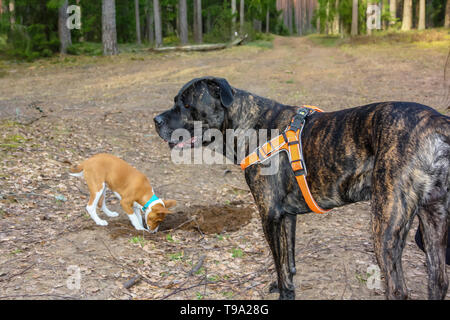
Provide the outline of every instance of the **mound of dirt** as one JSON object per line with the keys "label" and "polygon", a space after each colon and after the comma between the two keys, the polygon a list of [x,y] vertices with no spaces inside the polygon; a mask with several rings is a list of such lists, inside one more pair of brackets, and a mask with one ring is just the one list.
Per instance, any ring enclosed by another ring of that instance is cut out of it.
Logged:
{"label": "mound of dirt", "polygon": [[[227,205],[193,206],[182,211],[175,212],[174,214],[167,215],[165,220],[160,226],[159,231],[166,231],[174,229],[179,229],[198,232],[205,234],[218,234],[226,231],[230,232],[238,230],[249,223],[255,210],[254,208],[239,201],[235,201]],[[128,219],[119,221],[110,221],[109,226],[110,234],[112,238],[136,236],[142,235],[142,231],[138,231],[129,223]]]}
{"label": "mound of dirt", "polygon": [[206,234],[218,234],[227,231],[229,232],[238,230],[250,222],[254,209],[250,206],[245,206],[240,202],[233,202],[228,205],[200,206],[193,206],[188,214],[188,218],[186,221],[192,220],[191,221],[181,226],[180,229],[189,230],[196,230]]}

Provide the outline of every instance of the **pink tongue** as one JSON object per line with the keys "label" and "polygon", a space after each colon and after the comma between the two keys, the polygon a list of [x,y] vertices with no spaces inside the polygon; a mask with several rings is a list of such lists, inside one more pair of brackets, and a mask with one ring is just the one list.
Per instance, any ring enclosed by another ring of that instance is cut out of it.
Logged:
{"label": "pink tongue", "polygon": [[186,144],[191,145],[196,142],[197,138],[196,136],[195,136],[190,139],[190,140],[178,143],[176,146],[176,147],[183,148]]}

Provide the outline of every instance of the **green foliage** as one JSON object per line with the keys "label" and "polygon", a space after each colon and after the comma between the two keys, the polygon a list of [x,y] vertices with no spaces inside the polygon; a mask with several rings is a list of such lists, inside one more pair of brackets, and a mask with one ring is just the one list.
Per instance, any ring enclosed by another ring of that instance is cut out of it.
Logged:
{"label": "green foliage", "polygon": [[103,51],[101,43],[93,42],[82,42],[78,43],[75,43],[68,47],[67,49],[67,53],[73,55],[78,55],[97,56],[102,55]]}
{"label": "green foliage", "polygon": [[31,61],[40,57],[49,57],[59,50],[59,40],[56,33],[46,34],[46,26],[42,24],[34,24],[27,27],[15,24],[10,30],[8,34],[6,48],[6,55],[29,61]]}

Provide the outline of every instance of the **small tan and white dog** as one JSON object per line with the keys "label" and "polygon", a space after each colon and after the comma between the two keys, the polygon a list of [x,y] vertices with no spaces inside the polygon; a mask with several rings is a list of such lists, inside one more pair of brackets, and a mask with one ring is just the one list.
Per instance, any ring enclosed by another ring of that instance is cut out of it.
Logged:
{"label": "small tan and white dog", "polygon": [[[88,204],[86,208],[90,216],[99,225],[104,226],[108,225],[107,221],[100,219],[96,212],[97,205],[108,217],[116,217],[120,214],[111,211],[106,207],[105,198],[106,186],[113,191],[116,196],[120,201],[121,206],[128,216],[133,226],[138,230],[146,230],[150,232],[156,232],[166,215],[172,213],[167,209],[176,205],[176,200],[161,200],[155,195],[148,179],[144,174],[121,159],[115,156],[108,154],[97,154],[70,169],[70,175],[80,177],[84,177],[89,188],[90,196]],[[145,221],[146,227],[142,222]],[[143,220],[142,213],[145,217]]]}

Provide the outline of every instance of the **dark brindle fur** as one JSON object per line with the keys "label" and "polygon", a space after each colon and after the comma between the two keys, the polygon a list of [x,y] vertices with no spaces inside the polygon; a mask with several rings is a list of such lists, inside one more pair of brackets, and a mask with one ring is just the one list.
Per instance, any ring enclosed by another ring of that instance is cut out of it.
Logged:
{"label": "dark brindle fur", "polygon": [[[308,117],[302,135],[303,151],[308,172],[308,182],[314,198],[322,208],[329,209],[360,201],[371,200],[372,224],[376,257],[386,280],[386,296],[390,299],[407,299],[407,291],[402,269],[401,259],[406,237],[414,217],[418,214],[425,247],[428,272],[428,295],[430,299],[444,299],[448,286],[445,262],[445,252],[450,205],[450,119],[427,106],[408,102],[382,102],[335,112],[315,113]],[[192,129],[194,121],[201,121],[204,128],[217,128],[225,134],[226,129],[284,129],[296,111],[296,107],[284,105],[229,86],[225,79],[207,77],[193,80],[184,86],[176,97],[174,107],[154,118],[160,136],[172,146],[179,141],[171,141],[171,133],[178,128]],[[282,153],[280,157],[280,169],[276,175],[260,175],[262,164],[251,166],[245,170],[245,177],[259,210],[265,235],[273,254],[278,278],[272,287],[279,290],[281,299],[294,299],[295,246],[296,215],[310,212],[303,199],[286,155]]]}

